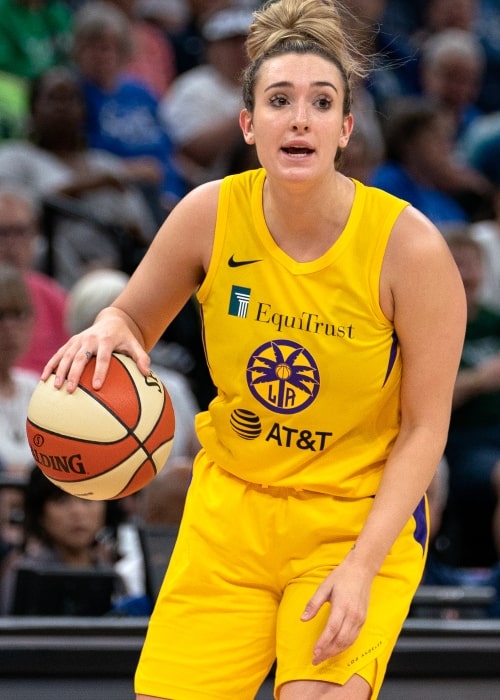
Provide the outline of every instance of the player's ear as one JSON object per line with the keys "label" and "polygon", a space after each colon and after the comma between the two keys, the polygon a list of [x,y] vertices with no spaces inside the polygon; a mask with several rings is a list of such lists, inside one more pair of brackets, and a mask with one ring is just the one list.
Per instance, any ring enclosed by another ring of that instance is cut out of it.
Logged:
{"label": "player's ear", "polygon": [[245,108],[240,111],[239,121],[240,127],[242,131],[245,142],[249,145],[253,145],[255,142],[253,127],[253,121],[252,114]]}
{"label": "player's ear", "polygon": [[339,147],[344,148],[347,146],[354,127],[354,118],[352,114],[348,114],[344,119],[339,140]]}

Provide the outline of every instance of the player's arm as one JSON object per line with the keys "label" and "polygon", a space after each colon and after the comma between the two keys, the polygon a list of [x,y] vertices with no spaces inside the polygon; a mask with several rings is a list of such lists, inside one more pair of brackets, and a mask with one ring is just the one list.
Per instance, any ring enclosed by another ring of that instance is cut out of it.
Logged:
{"label": "player's arm", "polygon": [[466,320],[466,304],[462,281],[444,238],[428,221],[412,208],[403,212],[395,228],[388,247],[383,273],[384,283],[393,302],[385,303],[386,314],[391,310],[402,356],[401,413],[401,429],[386,465],[370,517],[356,547],[356,556],[376,572],[402,528],[412,514],[432,480],[446,445],[454,388],[463,345]]}
{"label": "player's arm", "polygon": [[365,619],[371,584],[395,540],[419,503],[430,483],[439,463],[446,443],[454,386],[462,348],[466,319],[465,297],[460,276],[443,237],[429,222],[413,209],[407,209],[402,213],[392,233],[384,261],[381,285],[381,304],[386,316],[393,319],[402,352],[401,429],[385,467],[380,486],[368,518],[354,548],[341,565],[336,568],[319,588],[306,610],[305,619],[314,615],[324,602],[332,602],[330,617],[315,649],[315,662],[319,662],[341,651],[354,641]]}
{"label": "player's arm", "polygon": [[112,305],[99,313],[95,322],[90,328],[71,338],[48,362],[42,374],[42,379],[46,379],[52,371],[56,371],[56,386],[61,386],[66,378],[68,391],[73,391],[88,360],[88,353],[96,356],[96,366],[93,380],[94,388],[99,388],[104,380],[112,351],[122,352],[134,358],[143,374],[149,371],[149,358],[147,354],[202,281],[210,261],[214,234],[220,182],[212,182],[201,186],[187,195],[169,215],[152,242],[146,254],[123,291]]}

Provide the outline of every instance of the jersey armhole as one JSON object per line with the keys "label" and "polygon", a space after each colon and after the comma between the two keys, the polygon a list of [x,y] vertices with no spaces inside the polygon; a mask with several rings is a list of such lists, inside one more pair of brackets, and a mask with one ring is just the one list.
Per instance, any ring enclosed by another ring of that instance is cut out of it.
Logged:
{"label": "jersey armhole", "polygon": [[201,304],[206,300],[211,289],[220,264],[222,250],[227,229],[228,205],[233,177],[232,175],[224,178],[221,182],[216,217],[212,251],[206,275],[196,294],[197,299]]}

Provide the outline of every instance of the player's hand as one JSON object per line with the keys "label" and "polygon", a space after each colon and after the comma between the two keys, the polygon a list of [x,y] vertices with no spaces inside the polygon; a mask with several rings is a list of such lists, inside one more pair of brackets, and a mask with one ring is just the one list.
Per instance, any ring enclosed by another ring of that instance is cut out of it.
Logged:
{"label": "player's hand", "polygon": [[83,372],[90,359],[95,356],[96,360],[92,383],[93,388],[97,390],[101,388],[107,373],[112,353],[116,351],[129,356],[136,362],[141,372],[145,375],[149,374],[150,361],[149,357],[126,323],[118,317],[101,319],[88,329],[70,338],[52,357],[46,365],[41,375],[42,381],[46,381],[51,374],[55,374],[54,387],[61,388],[66,381],[66,389],[70,394],[75,390]]}
{"label": "player's hand", "polygon": [[368,607],[372,579],[365,571],[353,564],[346,558],[318,587],[314,595],[307,604],[301,619],[305,621],[312,619],[324,604],[331,604],[331,609],[327,623],[314,648],[312,663],[316,665],[339,653],[351,645],[357,637],[365,621]]}

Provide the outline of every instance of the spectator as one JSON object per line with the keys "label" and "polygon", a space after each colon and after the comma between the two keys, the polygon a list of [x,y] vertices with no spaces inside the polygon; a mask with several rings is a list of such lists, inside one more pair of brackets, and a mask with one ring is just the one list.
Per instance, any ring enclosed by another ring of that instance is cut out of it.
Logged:
{"label": "spectator", "polygon": [[497,188],[494,198],[495,217],[491,219],[480,221],[471,226],[471,234],[475,241],[481,245],[483,252],[484,276],[480,293],[481,301],[500,312],[500,188]]}
{"label": "spectator", "polygon": [[72,16],[68,7],[60,0],[43,1],[37,0],[0,0],[0,70],[32,80],[52,66],[69,61],[72,39]]}
{"label": "spectator", "polygon": [[175,55],[170,41],[166,32],[161,31],[159,27],[141,17],[139,10],[139,0],[107,0],[124,12],[130,22],[132,33],[132,51],[130,59],[123,69],[127,75],[144,83],[151,92],[159,99],[167,90],[176,75]]}
{"label": "spectator", "polygon": [[440,541],[440,554],[447,563],[461,567],[491,566],[500,559],[500,532],[493,533],[493,522],[499,523],[500,497],[499,485],[500,479],[500,314],[481,303],[479,295],[483,272],[482,248],[467,233],[457,232],[447,239],[461,274],[466,292],[468,317],[464,347],[453,399],[453,409],[446,452],[449,468],[449,494]]}
{"label": "spectator", "polygon": [[33,327],[33,307],[29,289],[20,270],[6,263],[0,263],[0,453],[1,473],[19,477],[25,477],[33,464],[33,460],[26,435],[26,417],[30,398],[39,381],[38,375],[33,372],[15,367],[15,363],[25,351],[30,341]]}
{"label": "spectator", "polygon": [[40,374],[47,361],[58,345],[68,337],[64,324],[65,291],[52,278],[34,269],[39,231],[36,210],[32,201],[21,188],[1,187],[0,192],[0,261],[9,263],[22,271],[29,289],[34,312],[32,336],[26,351],[16,360],[16,366]]}
{"label": "spectator", "polygon": [[386,159],[373,173],[371,184],[406,200],[425,214],[438,226],[467,222],[489,194],[490,184],[481,174],[459,161],[453,150],[453,128],[449,116],[424,98],[402,98],[394,103],[383,125],[385,134]]}
{"label": "spectator", "polygon": [[126,15],[110,3],[97,0],[91,0],[85,4],[75,16],[75,36],[74,57],[83,88],[86,108],[86,124],[85,131],[90,147],[104,149],[124,159],[131,177],[150,193],[150,201],[158,207],[157,198],[162,197],[163,214],[159,218],[164,219],[165,214],[185,191],[184,183],[176,171],[173,147],[169,136],[160,123],[158,116],[158,102],[155,96],[140,83],[127,77],[124,70],[132,55],[132,30]]}
{"label": "spectator", "polygon": [[500,111],[478,119],[466,133],[462,143],[463,155],[467,162],[486,177],[492,183],[493,189],[491,201],[492,205],[491,211],[474,223],[471,228],[471,235],[479,242],[483,249],[484,271],[484,280],[481,291],[482,300],[500,311]]}
{"label": "spectator", "polygon": [[1,579],[3,565],[7,560],[11,552],[17,552],[22,544],[24,534],[24,512],[25,508],[24,499],[24,494],[26,482],[26,477],[17,477],[6,474],[3,471],[0,475],[0,581]]}
{"label": "spectator", "polygon": [[413,43],[419,47],[432,35],[451,28],[469,31],[473,30],[475,21],[477,18],[480,10],[478,0],[423,0],[419,25],[411,37]]}
{"label": "spectator", "polygon": [[425,0],[422,7],[420,26],[412,33],[411,38],[413,44],[420,48],[429,37],[437,33],[450,28],[464,30],[473,32],[482,45],[485,57],[485,70],[480,84],[477,105],[483,112],[488,113],[500,109],[500,45],[498,39],[500,32],[500,0]]}
{"label": "spectator", "polygon": [[[78,570],[87,569],[112,568],[115,562],[115,553],[105,538],[106,514],[106,503],[102,501],[85,500],[64,492],[46,478],[38,467],[33,467],[26,489],[25,502],[25,539],[22,552],[10,564],[4,574],[2,582],[2,608],[5,615],[11,613],[16,582],[16,571],[22,565],[39,566],[56,565]],[[123,584],[117,575],[116,582],[116,596],[123,594],[124,589]]]}
{"label": "spectator", "polygon": [[172,42],[176,57],[177,75],[181,74],[205,62],[205,53],[206,43],[201,33],[201,29],[205,16],[209,13],[226,5],[232,4],[230,0],[215,1],[207,0],[139,0],[141,13],[158,23],[167,34]]}
{"label": "spectator", "polygon": [[500,44],[499,40],[500,32],[500,0],[480,0],[480,11],[475,18],[474,29],[483,46],[486,58],[486,66],[478,101],[478,105],[484,112],[489,113],[500,110]]}
{"label": "spectator", "polygon": [[28,93],[31,80],[51,66],[69,61],[72,37],[72,24],[71,13],[62,1],[40,2],[40,0],[0,0],[0,139],[19,138],[24,134],[28,118]]}
{"label": "spectator", "polygon": [[469,165],[484,175],[490,182],[495,183],[500,182],[500,111],[478,118],[471,127],[466,131],[461,141],[461,152],[464,158]]}
{"label": "spectator", "polygon": [[434,34],[423,45],[420,66],[420,74],[423,93],[452,117],[454,125],[454,137],[457,141],[464,132],[482,113],[476,105],[484,73],[485,57],[481,44],[472,31],[450,28]]}
{"label": "spectator", "polygon": [[18,76],[0,71],[0,142],[6,139],[23,137],[26,131],[28,116],[28,97],[29,81]]}
{"label": "spectator", "polygon": [[188,0],[137,0],[137,14],[161,29],[168,35],[172,33],[176,33],[181,32],[191,18],[191,2]]}
{"label": "spectator", "polygon": [[24,512],[25,508],[24,501],[25,478],[21,478],[0,474],[0,586],[4,572],[16,558],[23,541],[24,525]]}
{"label": "spectator", "polygon": [[202,25],[202,35],[206,43],[206,62],[180,75],[160,103],[160,114],[165,127],[171,135],[178,149],[186,178],[191,186],[228,174],[231,159],[235,151],[243,141],[239,124],[239,114],[242,108],[240,76],[246,64],[245,39],[252,17],[251,11],[243,7],[233,6],[212,12]]}
{"label": "spectator", "polygon": [[481,301],[500,312],[500,182],[496,184],[493,199],[493,211],[492,216],[472,224],[470,231],[473,238],[481,245],[483,253],[484,277],[480,292]]}
{"label": "spectator", "polygon": [[84,128],[84,103],[80,85],[73,72],[64,67],[55,67],[33,82],[31,94],[31,127],[30,140],[10,141],[0,146],[0,182],[27,187],[40,204],[56,196],[58,205],[55,216],[45,232],[51,239],[51,259],[46,269],[67,289],[87,268],[101,265],[132,268],[155,233],[156,221],[142,193],[131,183],[125,166],[121,159],[106,152],[88,148],[85,141]]}

